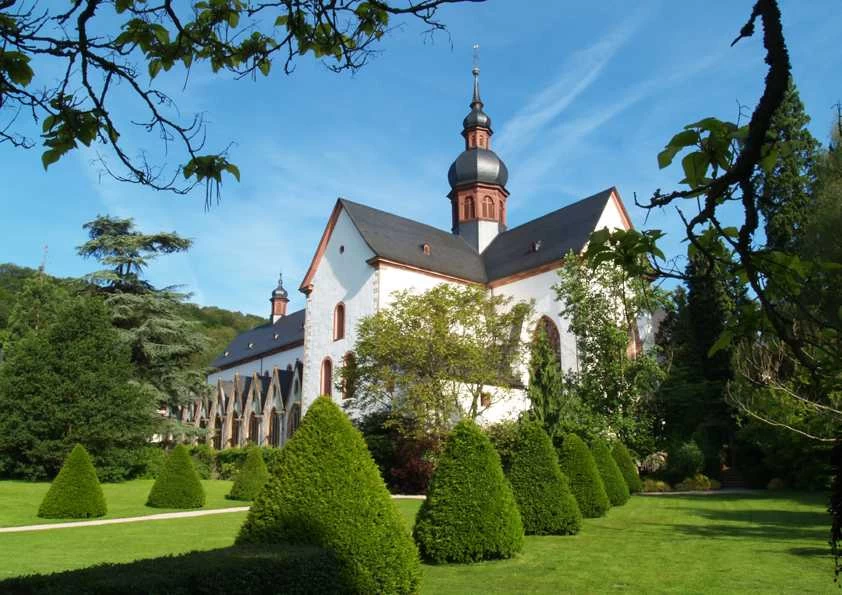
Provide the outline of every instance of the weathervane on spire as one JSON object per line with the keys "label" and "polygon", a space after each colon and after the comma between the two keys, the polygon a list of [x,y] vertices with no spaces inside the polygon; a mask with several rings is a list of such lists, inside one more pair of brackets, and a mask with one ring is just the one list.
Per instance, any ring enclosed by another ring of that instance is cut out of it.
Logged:
{"label": "weathervane on spire", "polygon": [[479,44],[473,44],[473,65],[472,72],[474,80],[473,83],[473,92],[472,107],[476,104],[482,107],[482,102],[480,98],[479,87],[479,75],[480,71],[479,64]]}

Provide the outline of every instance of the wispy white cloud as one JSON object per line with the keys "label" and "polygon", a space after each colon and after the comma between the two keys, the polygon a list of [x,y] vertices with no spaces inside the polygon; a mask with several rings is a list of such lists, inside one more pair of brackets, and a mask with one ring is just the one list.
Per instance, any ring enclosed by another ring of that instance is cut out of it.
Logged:
{"label": "wispy white cloud", "polygon": [[540,132],[554,120],[600,77],[605,67],[628,40],[638,31],[644,20],[646,12],[640,12],[636,18],[627,21],[610,31],[593,45],[572,54],[566,61],[553,82],[530,98],[524,107],[505,123],[495,139],[495,146],[502,153],[513,158],[531,143]]}

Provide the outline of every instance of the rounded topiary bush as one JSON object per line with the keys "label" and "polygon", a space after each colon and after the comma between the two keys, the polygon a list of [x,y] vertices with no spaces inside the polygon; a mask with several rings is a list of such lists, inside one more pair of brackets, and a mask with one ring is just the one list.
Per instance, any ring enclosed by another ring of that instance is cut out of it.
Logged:
{"label": "rounded topiary bush", "polygon": [[86,450],[82,445],[77,444],[67,458],[58,474],[52,483],[39,508],[38,516],[44,518],[88,518],[106,515],[107,508],[104,496],[97,477],[96,471]]}
{"label": "rounded topiary bush", "polygon": [[523,525],[511,487],[504,475],[498,455],[488,438],[474,422],[466,420],[457,424],[447,441],[436,471],[431,481],[426,498],[417,514],[414,536],[422,556],[432,562],[471,562],[488,559],[509,558],[523,547]]}
{"label": "rounded topiary bush", "polygon": [[418,552],[373,460],[359,431],[353,427],[348,417],[327,397],[320,397],[310,406],[298,430],[282,450],[272,476],[255,501],[237,539],[238,544],[290,543],[315,545],[334,553],[342,566],[343,580],[354,593],[413,593],[418,591],[421,572]]}
{"label": "rounded topiary bush", "polygon": [[612,506],[619,506],[624,504],[628,501],[630,494],[628,486],[619,468],[612,455],[609,446],[602,440],[594,440],[591,445],[591,451],[603,482],[607,495]]}
{"label": "rounded topiary bush", "polygon": [[235,477],[234,483],[230,492],[226,497],[233,500],[254,500],[267,482],[269,478],[269,474],[260,449],[258,448],[250,448],[242,467]]}
{"label": "rounded topiary bush", "polygon": [[556,452],[549,437],[540,423],[532,421],[522,421],[517,425],[516,436],[510,451],[510,462],[507,473],[521,516],[526,534],[547,534],[560,535],[577,533],[581,526],[582,516],[575,498],[570,490],[568,481],[560,469]]}
{"label": "rounded topiary bush", "polygon": [[626,446],[621,442],[618,441],[614,443],[612,450],[612,455],[624,478],[629,489],[630,493],[639,493],[642,489],[642,484],[637,467],[634,462]]}
{"label": "rounded topiary bush", "polygon": [[148,496],[147,506],[162,508],[176,508],[180,509],[201,508],[205,502],[205,493],[202,485],[187,448],[180,444],[174,448],[169,455]]}
{"label": "rounded topiary bush", "polygon": [[571,490],[576,499],[583,517],[592,518],[604,516],[610,507],[610,502],[592,454],[584,442],[576,434],[568,434],[564,436],[562,445],[558,449],[559,462],[562,472],[569,478]]}

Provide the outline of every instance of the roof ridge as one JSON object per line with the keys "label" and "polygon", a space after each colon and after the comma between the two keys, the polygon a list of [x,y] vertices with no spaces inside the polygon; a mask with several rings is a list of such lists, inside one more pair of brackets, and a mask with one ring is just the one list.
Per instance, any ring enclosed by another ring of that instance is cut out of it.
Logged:
{"label": "roof ridge", "polygon": [[544,214],[522,223],[517,226],[507,229],[503,232],[497,235],[494,239],[495,240],[506,233],[516,230],[529,224],[544,218],[558,213],[561,211],[598,197],[603,194],[608,193],[605,199],[610,198],[612,192],[616,191],[615,185],[608,188],[576,201]]}

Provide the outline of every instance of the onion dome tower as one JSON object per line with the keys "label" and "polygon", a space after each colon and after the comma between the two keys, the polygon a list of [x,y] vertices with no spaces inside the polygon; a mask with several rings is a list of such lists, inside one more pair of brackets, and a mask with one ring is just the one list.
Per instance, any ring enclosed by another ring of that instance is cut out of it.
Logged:
{"label": "onion dome tower", "polygon": [[493,133],[490,118],[483,110],[484,105],[480,97],[479,84],[479,67],[473,66],[473,96],[470,104],[471,112],[464,118],[462,135],[465,140],[465,150],[458,156],[449,169],[448,178],[451,190],[448,196],[452,205],[453,233],[461,236],[481,253],[497,235],[506,228],[506,201],[509,194],[505,187],[508,179],[508,171],[502,160],[490,148],[490,139]]}
{"label": "onion dome tower", "polygon": [[278,285],[272,292],[270,300],[271,306],[271,320],[273,324],[282,317],[286,316],[287,306],[289,302],[288,294],[283,285],[282,272],[279,276]]}

